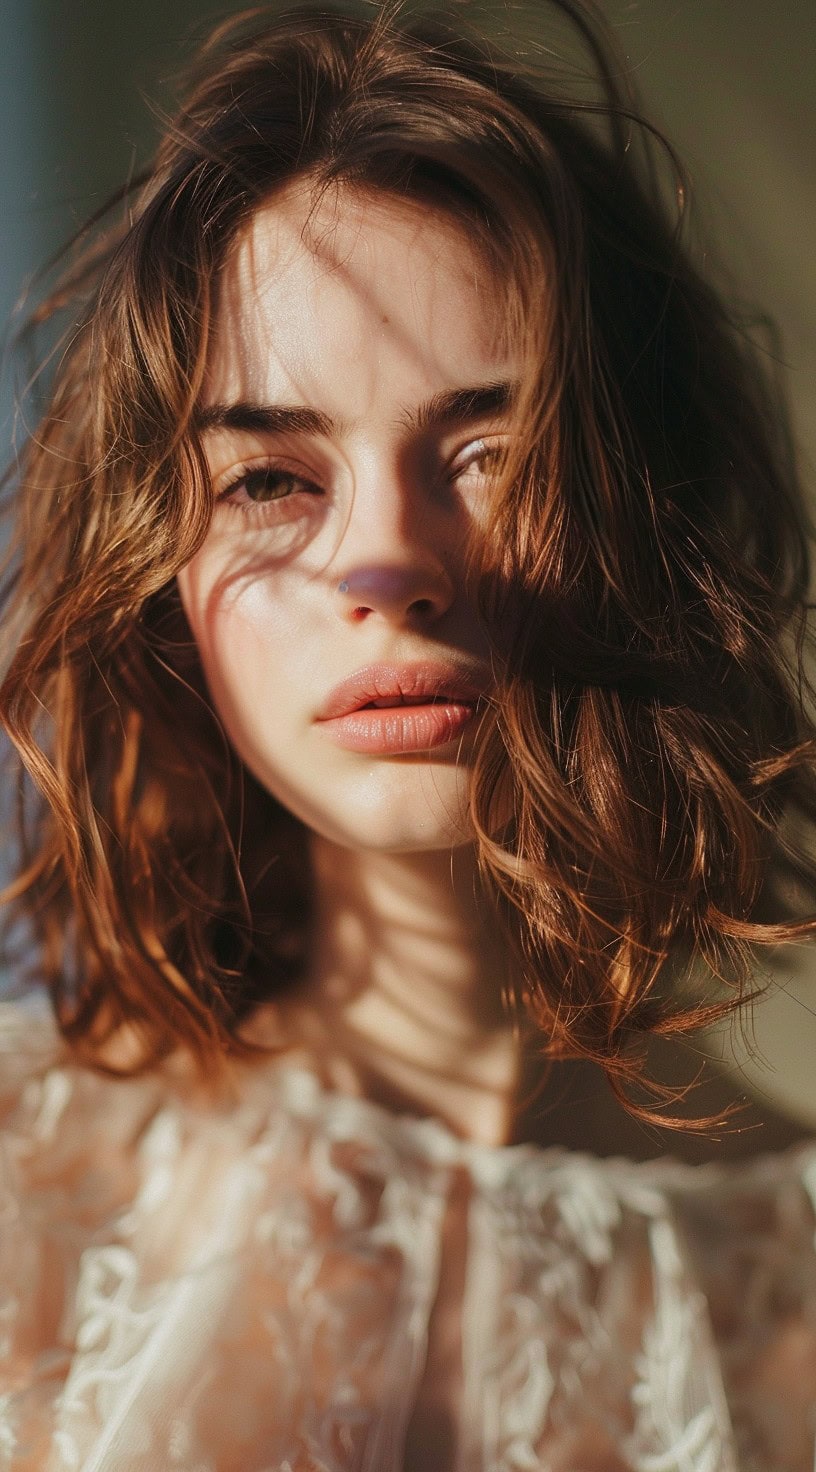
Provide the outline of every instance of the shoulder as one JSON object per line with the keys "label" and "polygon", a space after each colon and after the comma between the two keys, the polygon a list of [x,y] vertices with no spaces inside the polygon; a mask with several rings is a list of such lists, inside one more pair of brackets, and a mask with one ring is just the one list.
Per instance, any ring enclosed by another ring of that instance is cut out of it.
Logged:
{"label": "shoulder", "polygon": [[816,1372],[816,1144],[810,1143],[729,1167],[683,1167],[667,1174],[666,1185],[680,1250],[706,1311],[739,1444],[740,1466],[798,1468],[812,1465],[814,1394]]}
{"label": "shoulder", "polygon": [[35,993],[18,1000],[0,1002],[0,1179],[6,1211],[2,1226],[11,1231],[26,1225],[32,1240],[82,1218],[101,1226],[132,1194],[148,1165],[150,1125],[160,1114],[172,1114],[176,1107],[171,1091],[160,1075],[126,1079],[90,1069],[75,1061],[59,1030],[46,995]]}
{"label": "shoulder", "polygon": [[42,1079],[61,1056],[63,1047],[47,997],[37,990],[15,1000],[0,999],[0,1128],[14,1114],[27,1087]]}

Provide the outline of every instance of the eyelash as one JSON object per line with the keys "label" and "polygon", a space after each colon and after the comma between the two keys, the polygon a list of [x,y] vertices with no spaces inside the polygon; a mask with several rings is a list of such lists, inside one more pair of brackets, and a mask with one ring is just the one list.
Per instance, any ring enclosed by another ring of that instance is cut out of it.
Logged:
{"label": "eyelash", "polygon": [[467,457],[464,462],[457,467],[456,460],[451,468],[452,473],[450,478],[455,479],[462,473],[480,461],[487,461],[490,466],[499,465],[506,454],[504,444],[491,445],[480,439],[472,442],[466,447]]}
{"label": "eyelash", "polygon": [[269,498],[267,501],[253,501],[248,497],[244,503],[234,498],[234,493],[242,487],[254,477],[277,477],[284,481],[288,481],[308,489],[311,493],[322,494],[321,488],[306,477],[271,460],[258,464],[257,462],[239,467],[228,483],[218,494],[216,498],[217,502],[245,514],[251,513],[286,500],[291,499],[291,493]]}
{"label": "eyelash", "polygon": [[[289,500],[294,492],[273,497],[266,501],[238,500],[234,495],[254,477],[276,476],[285,481],[289,481],[312,494],[323,495],[323,489],[308,477],[270,460],[260,463],[249,463],[238,467],[228,482],[217,494],[216,502],[244,515],[263,513],[271,506]],[[505,453],[502,445],[490,446],[482,440],[472,441],[468,448],[470,452],[464,463],[454,462],[449,471],[449,481],[453,482],[473,465],[485,460],[490,464],[499,463]]]}

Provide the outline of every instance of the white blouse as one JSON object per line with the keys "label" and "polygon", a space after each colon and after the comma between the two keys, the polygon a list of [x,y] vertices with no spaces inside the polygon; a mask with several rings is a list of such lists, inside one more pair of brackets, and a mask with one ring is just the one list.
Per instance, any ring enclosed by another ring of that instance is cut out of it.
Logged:
{"label": "white blouse", "polygon": [[205,1103],[164,1073],[122,1082],[67,1063],[47,1012],[20,1003],[0,1003],[0,1468],[36,1472],[385,1472],[407,1468],[477,1472],[813,1472],[816,1441],[816,1145],[734,1168],[609,1160],[532,1146],[488,1147],[462,1141],[436,1121],[411,1119],[324,1089],[311,1074],[275,1061],[241,1073],[242,1091],[230,1103]]}

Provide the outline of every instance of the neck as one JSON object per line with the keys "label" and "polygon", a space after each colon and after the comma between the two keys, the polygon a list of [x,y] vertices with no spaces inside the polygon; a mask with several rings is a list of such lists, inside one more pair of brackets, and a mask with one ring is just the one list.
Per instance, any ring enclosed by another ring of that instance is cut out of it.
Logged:
{"label": "neck", "polygon": [[330,1064],[351,1071],[352,1087],[391,1106],[439,1116],[459,1132],[489,1143],[501,1143],[510,1133],[519,1079],[519,1045],[503,997],[510,975],[509,953],[480,883],[472,848],[396,855],[349,852],[321,838],[311,838],[316,906],[313,954],[297,1008]]}

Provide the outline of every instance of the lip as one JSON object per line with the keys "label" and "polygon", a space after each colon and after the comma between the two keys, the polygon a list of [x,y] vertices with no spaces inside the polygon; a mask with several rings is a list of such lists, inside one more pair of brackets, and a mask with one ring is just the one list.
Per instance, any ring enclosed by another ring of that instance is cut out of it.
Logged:
{"label": "lip", "polygon": [[487,680],[454,665],[435,662],[414,662],[410,663],[383,663],[371,664],[355,672],[332,690],[318,713],[317,720],[327,720],[348,715],[377,700],[392,700],[398,709],[401,697],[415,698],[426,696],[430,702],[446,695],[454,702],[473,704],[487,691]]}
{"label": "lip", "polygon": [[[432,749],[456,739],[474,717],[479,700],[487,692],[487,680],[452,664],[418,662],[409,664],[372,664],[357,671],[333,689],[319,712],[317,722],[327,735],[347,749],[370,754],[394,754]],[[374,707],[372,701],[393,700],[388,706]],[[409,704],[400,703],[405,697]]]}

